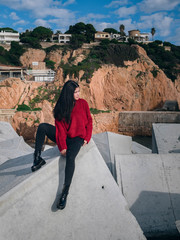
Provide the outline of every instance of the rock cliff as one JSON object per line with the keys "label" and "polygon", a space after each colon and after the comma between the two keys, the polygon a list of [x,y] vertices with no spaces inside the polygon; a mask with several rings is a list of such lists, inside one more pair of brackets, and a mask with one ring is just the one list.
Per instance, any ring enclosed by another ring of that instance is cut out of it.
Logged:
{"label": "rock cliff", "polygon": [[[94,122],[94,133],[105,131],[111,131],[118,132],[118,112],[127,110],[140,111],[152,110],[161,106],[165,100],[177,100],[180,107],[180,77],[173,83],[151,60],[147,55],[144,49],[136,45],[132,47],[135,47],[139,55],[138,59],[134,61],[128,61],[124,62],[125,67],[118,67],[112,64],[103,64],[98,70],[94,72],[92,77],[88,81],[84,80],[80,80],[84,72],[80,70],[78,78],[72,77],[79,83],[81,91],[81,97],[87,100],[91,108],[94,108],[102,110],[111,110],[111,112],[98,114],[93,116]],[[0,83],[0,108],[13,108],[20,104],[24,103],[28,105],[39,93],[39,87],[43,88],[46,92],[52,88],[60,89],[64,82],[70,78],[69,74],[64,79],[63,71],[59,64],[63,61],[64,63],[68,62],[69,58],[73,56],[73,64],[76,65],[84,59],[90,50],[79,49],[75,51],[67,51],[63,54],[62,50],[53,51],[48,54],[48,58],[56,63],[56,77],[54,83],[50,83],[24,82],[19,79],[7,79]],[[34,103],[34,107],[38,107],[42,108],[42,111],[36,112],[16,112],[13,120],[14,124],[13,125],[19,134],[24,136],[27,139],[33,139],[35,134],[36,129],[39,123],[45,121],[50,123],[54,123],[52,112],[53,107],[52,96],[48,98],[44,99],[40,102]],[[46,55],[45,51],[32,49],[28,51],[21,57],[21,61],[24,67],[30,67],[33,61],[44,61]]]}

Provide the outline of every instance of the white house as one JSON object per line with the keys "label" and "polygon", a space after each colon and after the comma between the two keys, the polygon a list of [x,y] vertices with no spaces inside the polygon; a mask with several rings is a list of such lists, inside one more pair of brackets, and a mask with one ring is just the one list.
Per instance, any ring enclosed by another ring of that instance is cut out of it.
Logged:
{"label": "white house", "polygon": [[26,70],[25,72],[26,76],[26,80],[28,81],[43,82],[50,82],[54,81],[55,73],[53,70],[49,69],[43,69],[39,70]]}
{"label": "white house", "polygon": [[58,43],[69,43],[72,36],[72,34],[66,34],[56,33],[58,34],[53,34],[52,37],[52,41],[58,41]]}
{"label": "white house", "polygon": [[18,33],[7,31],[0,31],[0,43],[4,43],[9,44],[13,41],[19,42],[20,41],[19,37],[19,33],[17,32]]}

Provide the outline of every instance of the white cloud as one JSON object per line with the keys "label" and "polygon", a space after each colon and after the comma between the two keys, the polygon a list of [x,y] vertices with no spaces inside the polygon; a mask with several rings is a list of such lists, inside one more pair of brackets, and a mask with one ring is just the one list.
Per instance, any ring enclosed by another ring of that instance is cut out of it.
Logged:
{"label": "white cloud", "polygon": [[168,11],[173,9],[180,3],[179,0],[144,0],[139,4],[141,11],[142,11],[146,13],[150,13],[158,11],[164,11],[164,10]]}
{"label": "white cloud", "polygon": [[43,8],[40,12],[39,9],[35,9],[34,11],[34,15],[35,17],[44,18],[48,16],[53,16],[55,18],[65,19],[66,18],[72,18],[74,17],[74,13],[69,11],[70,10],[55,8]]}
{"label": "white cloud", "polygon": [[97,22],[92,22],[93,26],[95,27],[97,31],[101,31],[105,29],[106,28],[113,28],[117,30],[118,32],[119,30],[119,28],[122,23],[125,27],[125,31],[127,35],[128,33],[128,31],[136,28],[136,26],[132,21],[132,19],[127,19],[125,20],[119,20],[119,21],[114,23],[104,22],[99,23]]}
{"label": "white cloud", "polygon": [[128,16],[133,15],[135,14],[137,9],[136,10],[136,6],[133,6],[128,8],[126,7],[122,7],[115,11],[115,14],[119,15],[120,18],[124,18]]}
{"label": "white cloud", "polygon": [[24,20],[20,20],[18,21],[14,23],[13,22],[13,26],[21,25],[25,25],[29,23],[29,22]]}
{"label": "white cloud", "polygon": [[17,29],[18,32],[21,33],[25,30],[24,29],[20,27],[20,28]]}
{"label": "white cloud", "polygon": [[174,42],[172,43],[178,46],[180,46],[180,27],[178,28],[177,28],[175,32],[174,32],[172,36],[167,38],[166,41],[170,42]]}
{"label": "white cloud", "polygon": [[37,26],[41,26],[45,27],[50,28],[50,23],[49,25],[48,21],[42,19],[38,19],[33,23]]}
{"label": "white cloud", "polygon": [[148,29],[149,27],[149,32],[152,27],[155,27],[156,30],[156,34],[163,37],[168,36],[170,34],[170,30],[171,24],[173,21],[173,19],[172,18],[167,16],[163,13],[157,13],[150,16],[141,16],[140,18],[140,22],[137,23],[137,27],[140,29]]}
{"label": "white cloud", "polygon": [[12,9],[21,10],[31,10],[38,9],[40,11],[45,7],[49,7],[53,2],[53,0],[45,0],[47,1],[41,0],[36,1],[38,0],[1,0],[1,4],[2,4],[9,7],[10,5]]}
{"label": "white cloud", "polygon": [[110,17],[109,15],[97,14],[89,13],[91,14],[89,14],[86,16],[80,17],[77,21],[77,22],[92,23],[92,21],[95,21],[99,19],[106,19]]}
{"label": "white cloud", "polygon": [[10,16],[9,14],[10,18],[12,18],[14,20],[18,20],[19,18],[16,14],[15,12],[11,12]]}
{"label": "white cloud", "polygon": [[4,23],[0,22],[0,27],[3,27],[4,25]]}
{"label": "white cloud", "polygon": [[109,4],[104,6],[107,8],[111,8],[114,7],[115,8],[123,5],[128,4],[128,0],[121,0],[117,1],[113,1]]}
{"label": "white cloud", "polygon": [[76,1],[74,0],[70,0],[66,1],[63,5],[64,6],[66,6],[74,3]]}

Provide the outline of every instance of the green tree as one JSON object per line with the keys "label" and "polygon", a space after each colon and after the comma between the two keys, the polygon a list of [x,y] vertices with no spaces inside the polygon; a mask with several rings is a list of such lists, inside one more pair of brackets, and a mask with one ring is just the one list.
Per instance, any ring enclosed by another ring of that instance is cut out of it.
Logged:
{"label": "green tree", "polygon": [[38,27],[37,27],[32,31],[31,36],[40,40],[40,41],[45,40],[52,37],[53,31],[51,29],[40,26]]}
{"label": "green tree", "polygon": [[85,31],[86,41],[89,42],[94,40],[94,35],[96,32],[96,30],[92,24],[86,24],[85,29]]}
{"label": "green tree", "polygon": [[[80,41],[83,40],[83,42],[88,42],[89,44],[89,42],[94,40],[94,35],[96,31],[96,30],[92,24],[84,24],[83,22],[79,22],[72,26],[73,25],[70,25],[69,30],[64,33],[71,34],[75,35],[73,34],[77,35],[76,36]],[[75,41],[75,39],[71,39],[71,43]],[[77,36],[80,35],[82,36]]]}
{"label": "green tree", "polygon": [[102,31],[105,32],[117,34],[119,32],[113,28],[106,28]]}
{"label": "green tree", "polygon": [[22,37],[20,41],[25,44],[29,47],[31,47],[37,49],[41,49],[42,48],[40,44],[39,39],[38,39],[34,37]]}
{"label": "green tree", "polygon": [[71,38],[70,43],[71,47],[74,49],[80,48],[85,41],[86,43],[86,39],[84,35],[82,34],[73,34]]}
{"label": "green tree", "polygon": [[14,41],[12,41],[11,44],[11,50],[10,48],[9,53],[18,56],[16,57],[20,57],[25,51],[25,50],[22,45],[19,45],[19,43]]}
{"label": "green tree", "polygon": [[4,31],[8,32],[19,33],[17,31],[11,28],[7,27],[3,28],[0,28],[0,31]]}
{"label": "green tree", "polygon": [[152,29],[151,27],[152,40],[153,42],[153,38],[155,34],[156,30],[154,27]]}

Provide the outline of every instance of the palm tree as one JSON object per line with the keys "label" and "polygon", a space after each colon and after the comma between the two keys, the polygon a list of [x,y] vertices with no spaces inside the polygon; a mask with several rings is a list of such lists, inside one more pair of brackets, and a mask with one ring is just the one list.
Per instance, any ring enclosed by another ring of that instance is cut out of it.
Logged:
{"label": "palm tree", "polygon": [[120,30],[120,35],[123,36],[126,34],[124,32],[125,28],[125,27],[122,23],[119,28]]}
{"label": "palm tree", "polygon": [[153,36],[155,35],[156,29],[153,27],[151,30],[152,38],[152,42],[153,40]]}

